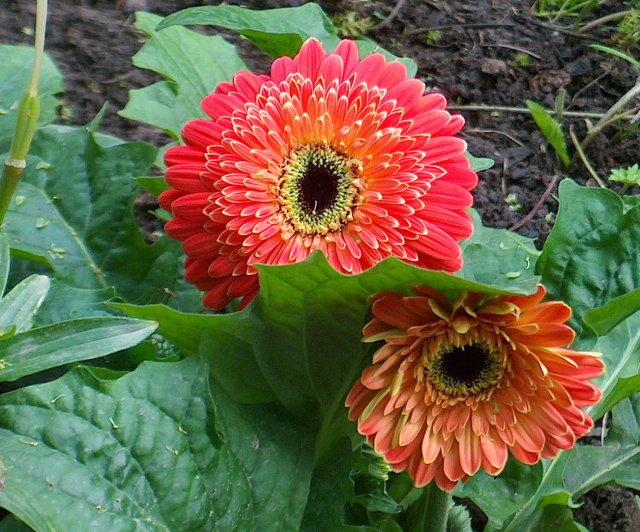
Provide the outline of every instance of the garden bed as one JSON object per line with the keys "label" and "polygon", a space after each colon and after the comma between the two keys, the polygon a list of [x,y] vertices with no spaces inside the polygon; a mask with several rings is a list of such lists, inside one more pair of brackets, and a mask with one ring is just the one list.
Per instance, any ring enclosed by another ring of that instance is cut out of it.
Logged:
{"label": "garden bed", "polygon": [[[411,0],[403,2],[375,0],[370,2],[329,0],[317,2],[333,17],[344,34],[362,31],[398,56],[410,57],[418,64],[418,74],[432,89],[445,93],[454,109],[466,116],[467,124],[463,134],[473,155],[495,159],[494,167],[481,173],[479,186],[474,191],[475,205],[486,225],[503,228],[516,227],[519,233],[536,239],[540,248],[552,227],[558,204],[555,195],[559,176],[569,176],[582,184],[596,184],[579,159],[564,169],[527,111],[525,101],[532,100],[552,110],[559,91],[566,90],[565,110],[575,114],[564,119],[566,134],[571,127],[579,139],[585,136],[588,121],[597,122],[593,114],[603,114],[634,84],[639,72],[626,62],[589,47],[593,42],[606,42],[615,30],[615,25],[605,25],[579,35],[574,28],[559,32],[558,25],[568,26],[569,20],[557,20],[555,27],[547,18],[536,17],[529,2],[495,0],[480,2]],[[86,0],[51,3],[46,47],[65,75],[63,119],[74,124],[89,123],[107,100],[110,105],[100,127],[128,140],[144,140],[160,146],[168,141],[163,133],[148,126],[123,119],[115,113],[125,107],[129,90],[150,84],[158,79],[153,73],[133,68],[130,60],[146,38],[134,28],[132,8],[145,6],[162,16],[186,7],[219,2]],[[593,531],[640,530],[640,513],[632,490],[608,486],[588,493],[574,516]],[[625,135],[621,125],[608,128],[593,141],[585,153],[595,172],[605,181],[611,169],[630,166],[638,161],[639,131]],[[35,3],[9,0],[0,12],[0,42],[30,44]],[[266,71],[268,60],[228,31],[221,32],[247,52],[246,62],[256,71]],[[248,7],[281,7],[301,4],[295,1],[255,0],[240,3]],[[589,15],[591,20],[616,11],[618,2],[610,2]],[[139,200],[142,213],[155,208],[154,199],[147,194]],[[158,223],[147,217],[142,227],[149,233]]]}

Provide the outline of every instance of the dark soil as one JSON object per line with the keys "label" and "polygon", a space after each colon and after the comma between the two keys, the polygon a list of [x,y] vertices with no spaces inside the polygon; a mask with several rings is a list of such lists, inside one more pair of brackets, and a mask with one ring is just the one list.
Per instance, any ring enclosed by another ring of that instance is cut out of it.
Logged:
{"label": "dark soil", "polygon": [[[528,113],[504,110],[500,112],[472,111],[464,107],[479,105],[523,108],[529,98],[551,109],[560,90],[567,90],[566,109],[573,112],[604,113],[634,84],[639,72],[630,64],[588,47],[591,42],[607,43],[617,29],[613,24],[601,26],[584,35],[573,34],[572,19],[552,21],[534,16],[533,1],[406,0],[395,16],[381,27],[370,29],[367,35],[398,55],[412,57],[419,65],[419,74],[432,89],[443,92],[468,121],[463,135],[474,155],[495,158],[495,167],[482,173],[475,195],[475,205],[487,225],[498,227],[519,226],[518,232],[534,238],[540,247],[552,227],[557,204],[554,176],[570,176],[583,184],[593,184],[591,177],[579,160],[564,170]],[[153,128],[124,120],[115,113],[127,103],[129,90],[157,81],[155,74],[133,68],[130,59],[143,43],[145,37],[134,29],[132,9],[141,7],[163,15],[186,7],[220,3],[215,1],[127,0],[69,0],[50,3],[47,48],[65,74],[64,119],[77,125],[90,121],[107,99],[111,104],[101,128],[126,138],[164,144],[167,137]],[[586,495],[576,517],[593,531],[640,530],[640,515],[632,491],[607,486]],[[611,169],[637,163],[640,128],[626,136],[616,125],[597,137],[586,152],[597,174],[605,180]],[[400,2],[396,0],[317,0],[331,16],[342,17],[341,28],[345,34],[357,27],[379,25]],[[0,15],[0,42],[30,44],[35,2],[4,0]],[[248,64],[257,71],[267,71],[269,62],[233,35],[222,30],[221,34],[240,44]],[[226,2],[255,8],[294,6],[305,2],[298,0],[248,0]],[[609,1],[585,17],[587,21],[622,10],[621,1]],[[584,137],[588,122],[583,116],[564,120],[565,131],[572,127],[579,139]],[[139,211],[151,209],[154,203],[146,195],[138,204]],[[628,51],[640,58],[637,45]]]}

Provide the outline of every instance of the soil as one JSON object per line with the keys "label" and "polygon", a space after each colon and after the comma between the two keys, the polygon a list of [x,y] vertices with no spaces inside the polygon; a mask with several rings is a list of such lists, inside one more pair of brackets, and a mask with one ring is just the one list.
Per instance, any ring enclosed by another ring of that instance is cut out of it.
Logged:
{"label": "soil", "polygon": [[[559,176],[570,176],[582,184],[596,184],[579,159],[564,169],[525,109],[525,100],[533,100],[552,110],[559,93],[566,90],[565,109],[577,113],[605,113],[635,82],[639,71],[626,62],[588,47],[593,42],[609,44],[616,31],[615,24],[602,25],[584,34],[575,34],[574,19],[552,20],[535,16],[534,1],[396,0],[318,0],[330,16],[341,19],[340,27],[345,36],[358,27],[370,27],[366,34],[397,55],[412,57],[419,66],[418,74],[430,88],[446,94],[454,111],[462,113],[468,122],[463,134],[473,155],[495,159],[495,167],[481,173],[480,183],[475,191],[475,205],[487,225],[510,228],[535,239],[540,247],[552,227],[557,206],[556,189]],[[104,130],[132,140],[145,140],[160,146],[168,139],[154,128],[124,120],[115,113],[127,103],[128,91],[157,81],[155,74],[133,68],[130,59],[146,39],[133,27],[133,9],[142,8],[164,15],[190,6],[216,4],[220,1],[122,0],[63,0],[50,3],[47,39],[47,48],[65,74],[63,119],[74,124],[88,123],[108,99],[110,107],[101,125]],[[640,513],[631,490],[608,486],[586,494],[575,517],[593,531],[640,530]],[[603,131],[585,152],[598,176],[605,180],[611,169],[637,163],[640,128],[632,131],[624,121]],[[0,15],[0,42],[30,44],[35,2],[4,0]],[[239,45],[248,65],[256,71],[266,71],[269,65],[264,56],[227,31],[216,31]],[[248,0],[226,2],[256,8],[296,6],[305,2],[298,0]],[[583,138],[590,122],[596,123],[598,118],[564,117],[565,131],[574,130],[578,140]],[[604,1],[581,22],[592,20],[621,10],[621,1]],[[152,210],[156,202],[147,194],[136,205],[140,212]],[[478,105],[521,109],[494,111],[468,109]],[[640,57],[638,44],[628,49],[630,54]],[[150,231],[154,222],[141,222]]]}

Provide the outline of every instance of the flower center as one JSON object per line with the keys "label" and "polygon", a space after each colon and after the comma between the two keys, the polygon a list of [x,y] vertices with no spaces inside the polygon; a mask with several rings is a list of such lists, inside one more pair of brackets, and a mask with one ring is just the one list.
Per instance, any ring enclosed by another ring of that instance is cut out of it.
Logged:
{"label": "flower center", "polygon": [[291,225],[291,229],[302,234],[325,234],[331,231],[337,231],[345,224],[353,219],[352,212],[360,203],[360,193],[362,189],[360,174],[361,167],[359,161],[348,159],[327,146],[306,146],[290,154],[289,159],[279,183],[278,201],[287,221]]}
{"label": "flower center", "polygon": [[441,346],[437,354],[428,364],[428,377],[436,389],[452,397],[464,397],[475,396],[488,389],[493,387],[501,381],[503,370],[502,355],[490,349],[488,343],[475,341],[468,344],[459,346],[447,345]]}

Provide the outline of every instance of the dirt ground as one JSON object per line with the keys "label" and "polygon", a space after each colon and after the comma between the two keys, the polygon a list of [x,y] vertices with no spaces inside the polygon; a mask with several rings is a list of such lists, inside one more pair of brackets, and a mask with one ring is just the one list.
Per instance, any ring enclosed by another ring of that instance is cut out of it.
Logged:
{"label": "dirt ground", "polygon": [[[396,54],[411,57],[419,64],[419,75],[430,88],[443,92],[468,121],[463,135],[474,155],[496,159],[495,167],[482,173],[475,195],[475,205],[487,225],[517,229],[522,234],[536,238],[540,247],[552,227],[557,204],[554,176],[569,176],[584,184],[594,184],[581,162],[563,170],[529,114],[522,111],[529,98],[551,109],[560,90],[566,90],[566,109],[576,113],[605,113],[634,83],[639,71],[625,62],[588,47],[593,42],[607,43],[615,31],[615,25],[605,25],[581,35],[568,28],[558,32],[557,25],[570,26],[571,20],[559,20],[553,28],[549,19],[535,17],[532,1],[470,0],[318,0],[328,13],[339,20],[344,34],[369,25],[368,35]],[[163,134],[144,125],[125,121],[115,113],[126,105],[129,90],[157,81],[154,74],[132,68],[130,59],[145,39],[133,26],[133,8],[143,8],[164,15],[186,7],[216,3],[220,1],[122,0],[62,0],[51,3],[46,49],[56,59],[65,76],[64,115],[70,123],[82,124],[91,120],[107,99],[111,105],[101,127],[124,138],[145,140],[160,145],[167,141]],[[610,486],[587,494],[575,517],[594,532],[640,530],[640,514],[632,491]],[[625,136],[624,128],[612,125],[592,143],[586,153],[596,172],[604,179],[611,169],[637,163],[640,129]],[[35,2],[3,0],[0,10],[0,43],[29,43]],[[248,0],[226,2],[257,8],[295,6],[305,2],[298,0]],[[241,42],[247,63],[256,71],[267,71],[268,61]],[[589,16],[589,20],[622,10],[620,0],[609,1]],[[588,120],[578,115],[565,122],[581,139],[587,130]],[[494,111],[464,109],[476,104],[521,109]],[[154,206],[147,196],[142,202],[142,210]],[[234,35],[223,31],[233,42],[240,42]],[[640,57],[638,46],[629,51]]]}

